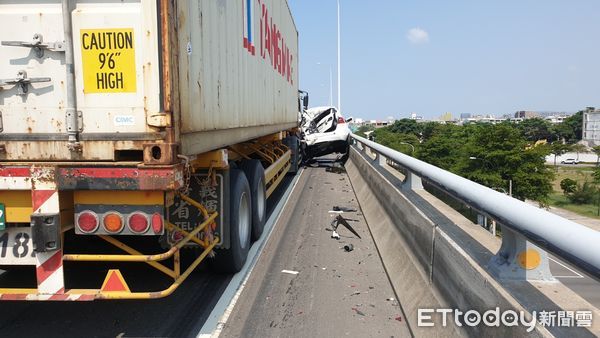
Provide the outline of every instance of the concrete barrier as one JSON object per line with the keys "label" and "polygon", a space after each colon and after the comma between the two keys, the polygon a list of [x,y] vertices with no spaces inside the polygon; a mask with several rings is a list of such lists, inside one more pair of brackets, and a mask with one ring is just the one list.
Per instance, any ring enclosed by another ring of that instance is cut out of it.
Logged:
{"label": "concrete barrier", "polygon": [[560,283],[538,283],[497,281],[485,270],[485,264],[498,248],[500,244],[481,228],[473,224],[424,190],[416,191],[400,189],[401,182],[378,165],[378,161],[368,158],[352,147],[346,168],[361,207],[378,248],[381,257],[414,336],[468,336],[503,337],[520,336],[541,337],[548,336],[593,337],[598,327],[594,324],[593,331],[583,328],[554,327],[549,329],[538,324],[531,332],[527,332],[528,327],[524,325],[492,327],[484,325],[470,326],[466,325],[458,326],[450,319],[444,328],[440,315],[433,314],[434,327],[419,327],[418,322],[418,309],[431,309],[448,308],[463,311],[474,310],[480,313],[493,309],[522,311],[530,316],[533,310],[594,309],[594,317],[598,318],[598,310]]}

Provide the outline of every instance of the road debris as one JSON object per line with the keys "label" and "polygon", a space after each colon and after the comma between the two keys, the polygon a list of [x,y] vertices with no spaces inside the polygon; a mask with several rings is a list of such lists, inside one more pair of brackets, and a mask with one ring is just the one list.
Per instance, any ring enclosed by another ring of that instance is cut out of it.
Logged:
{"label": "road debris", "polygon": [[361,316],[365,316],[365,314],[357,308],[355,307],[353,307],[352,310],[354,310],[356,314],[360,315]]}
{"label": "road debris", "polygon": [[337,206],[333,206],[333,211],[350,212],[356,212],[357,210],[358,209],[343,207]]}
{"label": "road debris", "polygon": [[339,234],[334,230],[332,232],[331,238],[333,238],[339,240],[340,238]]}
{"label": "road debris", "polygon": [[332,238],[334,238],[334,234],[336,234],[339,239],[339,234],[336,232],[339,225],[341,224],[347,229],[360,239],[362,239],[358,233],[351,227],[345,218],[340,215],[337,215],[334,219],[331,224],[331,226],[334,230],[332,234]]}
{"label": "road debris", "polygon": [[295,275],[299,274],[299,271],[287,270],[283,270],[280,272],[285,273]]}
{"label": "road debris", "polygon": [[352,244],[351,243],[344,246],[344,250],[347,252],[353,251],[354,248]]}

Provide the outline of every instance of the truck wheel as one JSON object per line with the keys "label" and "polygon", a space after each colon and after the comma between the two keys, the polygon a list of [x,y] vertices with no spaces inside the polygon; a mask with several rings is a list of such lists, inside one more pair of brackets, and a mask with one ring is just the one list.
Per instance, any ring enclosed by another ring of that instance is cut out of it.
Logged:
{"label": "truck wheel", "polygon": [[219,250],[211,263],[213,269],[218,272],[227,273],[235,273],[241,270],[246,261],[251,242],[250,242],[252,222],[252,212],[250,188],[246,177],[242,171],[238,169],[230,169],[230,196],[231,200],[230,207],[230,229],[229,233],[230,239],[230,248],[226,250]]}
{"label": "truck wheel", "polygon": [[284,143],[290,148],[291,152],[291,165],[288,173],[293,174],[297,173],[301,164],[302,160],[302,152],[299,139],[296,135],[291,135],[284,139]]}
{"label": "truck wheel", "polygon": [[252,228],[251,235],[252,241],[257,241],[261,236],[263,232],[266,219],[266,193],[264,177],[264,168],[259,160],[246,160],[241,163],[241,168],[244,172],[248,180],[250,187],[250,191],[252,210]]}

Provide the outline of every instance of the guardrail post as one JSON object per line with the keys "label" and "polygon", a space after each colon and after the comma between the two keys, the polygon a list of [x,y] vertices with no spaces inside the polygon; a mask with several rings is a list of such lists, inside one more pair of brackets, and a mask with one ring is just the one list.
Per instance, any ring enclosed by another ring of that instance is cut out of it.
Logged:
{"label": "guardrail post", "polygon": [[422,190],[424,189],[422,183],[421,177],[408,170],[406,170],[406,177],[403,183],[402,184],[402,189],[415,190]]}
{"label": "guardrail post", "polygon": [[501,280],[544,281],[555,282],[556,280],[551,273],[549,267],[548,253],[544,250],[529,241],[522,235],[512,230],[505,226],[502,226],[502,244],[500,249],[487,265],[491,273]]}

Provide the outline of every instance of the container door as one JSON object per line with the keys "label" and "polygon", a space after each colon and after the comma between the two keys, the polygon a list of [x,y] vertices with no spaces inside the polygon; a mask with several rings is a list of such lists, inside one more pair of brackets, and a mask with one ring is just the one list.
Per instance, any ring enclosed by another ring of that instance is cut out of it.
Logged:
{"label": "container door", "polygon": [[83,113],[85,127],[82,134],[82,139],[143,139],[145,134],[154,131],[147,123],[147,118],[160,111],[160,99],[156,1],[146,1],[82,2],[78,3],[73,15],[73,40],[74,48],[78,107]]}
{"label": "container door", "polygon": [[0,139],[18,140],[35,138],[52,139],[67,139],[65,122],[66,78],[63,26],[60,1],[24,4],[18,1],[8,2],[3,1],[0,5],[0,95]]}
{"label": "container door", "polygon": [[[76,95],[76,107],[79,117],[79,139],[84,147],[80,159],[111,160],[116,147],[138,147],[130,141],[156,140],[160,138],[161,120],[155,120],[160,114],[160,73],[158,45],[157,9],[155,1],[99,1],[71,1],[71,13]],[[21,150],[26,144],[38,160],[58,160],[71,158],[66,145],[59,143],[67,140],[66,120],[67,74],[65,64],[62,1],[39,0],[35,1],[1,1],[0,6],[0,108],[0,142],[5,140],[9,159],[27,159]]]}

